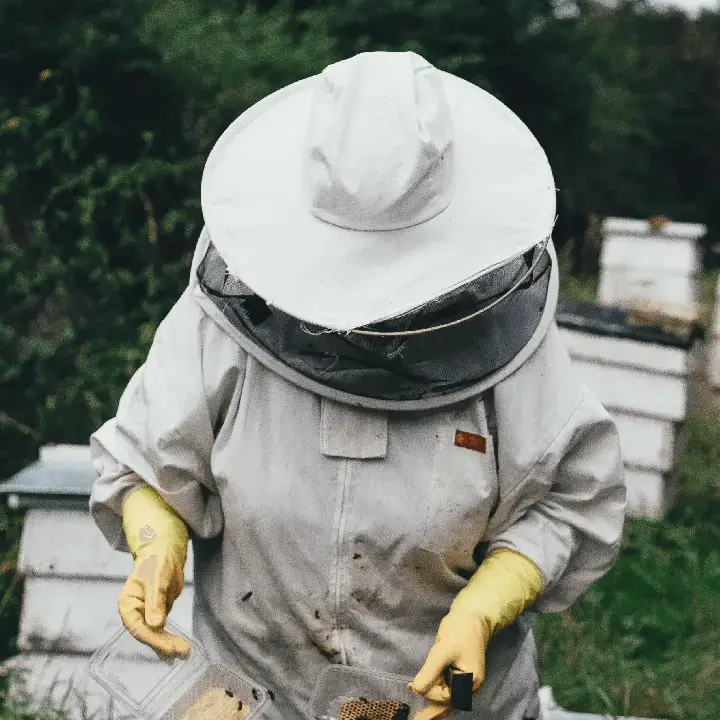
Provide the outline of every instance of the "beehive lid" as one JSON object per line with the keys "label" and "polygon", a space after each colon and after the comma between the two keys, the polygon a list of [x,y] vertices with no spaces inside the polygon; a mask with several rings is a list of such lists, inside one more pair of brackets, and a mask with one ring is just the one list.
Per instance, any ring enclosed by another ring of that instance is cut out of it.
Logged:
{"label": "beehive lid", "polygon": [[591,303],[559,301],[556,315],[557,326],[567,329],[602,336],[632,340],[640,342],[684,349],[691,349],[697,337],[682,337],[651,326],[636,324],[629,321],[629,311],[617,308],[613,308]]}
{"label": "beehive lid", "polygon": [[96,477],[91,463],[89,446],[56,445],[41,447],[38,460],[28,466],[0,484],[0,494],[6,497],[9,506],[22,509],[39,508],[48,509],[87,508],[91,489]]}
{"label": "beehive lid", "polygon": [[707,234],[707,228],[704,224],[696,223],[675,222],[669,219],[659,218],[638,219],[630,218],[608,217],[603,221],[603,234],[608,235],[641,236],[654,235],[670,239],[699,240]]}

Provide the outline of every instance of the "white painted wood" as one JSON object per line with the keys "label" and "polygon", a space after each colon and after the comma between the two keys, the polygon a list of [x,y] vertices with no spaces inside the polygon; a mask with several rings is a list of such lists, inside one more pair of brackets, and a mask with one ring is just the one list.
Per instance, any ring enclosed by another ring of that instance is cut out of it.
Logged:
{"label": "white painted wood", "polygon": [[[122,581],[91,582],[68,578],[28,577],[25,581],[18,641],[18,647],[22,651],[93,654],[115,632],[122,627],[117,608],[117,597],[122,587]],[[187,587],[182,592],[170,614],[170,619],[184,629],[190,631],[192,624],[193,587]]]}
{"label": "white painted wood", "polygon": [[656,272],[687,276],[697,275],[700,270],[701,258],[699,249],[695,240],[691,238],[681,239],[664,236],[652,236],[610,235],[605,238],[602,248],[600,261],[603,268],[632,269],[639,269],[646,272]]}
{"label": "white painted wood", "polygon": [[39,451],[39,461],[45,463],[58,463],[81,464],[92,465],[91,454],[89,445],[76,445],[61,444],[57,445],[46,445],[41,447]]}
{"label": "white painted wood", "polygon": [[669,483],[663,474],[654,471],[625,466],[627,494],[627,514],[633,517],[643,517],[651,519],[659,519],[669,506],[671,495]]}
{"label": "white painted wood", "polygon": [[691,359],[688,352],[682,349],[622,338],[595,335],[590,333],[561,328],[559,333],[572,358],[594,361],[598,363],[642,369],[666,375],[688,376],[692,368]]}
{"label": "white painted wood", "polygon": [[687,410],[687,384],[683,378],[650,373],[627,368],[596,364],[588,360],[574,359],[573,364],[579,376],[596,395],[601,403],[610,410],[616,410],[628,414],[636,414],[662,420],[680,421],[685,418]]}
{"label": "white painted wood", "polygon": [[598,300],[601,304],[623,306],[638,300],[646,300],[664,302],[675,305],[691,306],[698,302],[699,294],[699,285],[696,277],[679,274],[663,273],[633,268],[601,268],[598,286]]}
{"label": "white painted wood", "polygon": [[694,223],[668,222],[658,231],[653,230],[648,219],[640,219],[609,217],[603,221],[603,231],[606,236],[615,234],[632,235],[643,235],[654,234],[669,237],[700,239],[706,234],[707,228],[704,224]]}
{"label": "white painted wood", "polygon": [[610,411],[618,430],[624,462],[628,465],[662,473],[668,472],[672,469],[675,459],[675,449],[678,437],[679,429],[677,423],[633,415],[625,414],[619,411]]}
{"label": "white painted wood", "polygon": [[600,274],[598,288],[598,299],[601,304],[621,306],[640,300],[658,301],[680,306],[694,306],[699,300],[699,275],[701,267],[701,254],[697,242],[706,232],[705,226],[696,224],[667,223],[655,231],[649,221],[623,218],[608,218],[603,225],[603,243],[600,259]]}
{"label": "white painted wood", "polygon": [[[18,564],[21,574],[29,576],[46,576],[87,578],[111,580],[125,580],[132,569],[132,557],[128,554],[112,549],[87,511],[66,511],[32,510],[26,516]],[[193,584],[193,555],[191,542],[188,552],[188,558],[185,571],[186,584]]]}

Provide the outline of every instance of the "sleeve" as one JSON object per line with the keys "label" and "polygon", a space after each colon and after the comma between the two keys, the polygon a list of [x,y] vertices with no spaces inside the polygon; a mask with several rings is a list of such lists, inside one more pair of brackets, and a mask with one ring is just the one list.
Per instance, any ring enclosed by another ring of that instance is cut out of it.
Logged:
{"label": "sleeve", "polygon": [[204,312],[187,291],[172,309],[158,328],[145,363],[133,376],[122,395],[116,415],[92,435],[90,442],[93,465],[98,477],[91,492],[89,512],[113,549],[128,551],[122,527],[122,504],[128,492],[144,483],[152,486],[185,521],[193,533],[202,538],[214,537],[223,530],[223,513],[211,466],[211,458],[216,430],[230,404],[242,388],[246,361],[245,353]]}
{"label": "sleeve", "polygon": [[[546,425],[535,437],[550,438],[549,443],[518,484],[510,505],[519,511],[506,528],[491,538],[490,550],[503,547],[517,551],[534,562],[543,576],[544,590],[533,609],[543,613],[561,612],[573,604],[589,586],[605,574],[615,560],[621,545],[625,514],[626,492],[623,461],[616,426],[608,413],[585,386],[575,378],[564,348],[557,345],[557,331],[554,329],[553,351],[547,354],[557,362],[531,378],[534,388],[527,388],[533,411],[527,415],[532,421]],[[516,426],[517,442],[522,447],[524,422]],[[569,409],[564,421],[556,422],[559,408]],[[528,427],[527,436],[533,438],[533,430]]]}

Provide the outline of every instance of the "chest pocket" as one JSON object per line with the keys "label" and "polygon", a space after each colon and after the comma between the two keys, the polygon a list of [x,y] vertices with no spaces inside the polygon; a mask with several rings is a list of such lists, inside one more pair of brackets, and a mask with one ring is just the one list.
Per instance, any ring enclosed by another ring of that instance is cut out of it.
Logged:
{"label": "chest pocket", "polygon": [[321,398],[321,451],[324,456],[354,459],[371,459],[384,458],[387,452],[388,436],[388,419],[386,414],[357,408],[334,402],[326,398]]}
{"label": "chest pocket", "polygon": [[478,544],[485,541],[488,522],[497,504],[499,495],[494,433],[488,421],[488,413],[483,400],[475,399],[451,411],[438,414],[432,467],[429,471],[429,490],[421,548],[442,555],[451,566],[472,566],[474,552]]}

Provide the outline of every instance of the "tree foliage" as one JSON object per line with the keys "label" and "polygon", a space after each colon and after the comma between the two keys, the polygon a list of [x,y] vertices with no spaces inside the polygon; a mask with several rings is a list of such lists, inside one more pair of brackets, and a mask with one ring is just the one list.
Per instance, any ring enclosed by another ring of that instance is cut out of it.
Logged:
{"label": "tree foliage", "polygon": [[586,183],[588,190],[585,206],[593,213],[638,217],[664,215],[687,222],[704,222],[709,226],[708,243],[717,241],[717,233],[720,228],[720,102],[717,89],[720,85],[720,12],[705,12],[694,20],[675,8],[659,10],[642,1],[627,1],[611,10],[601,5],[586,5],[581,27],[588,50],[588,60],[593,86],[593,100],[587,141],[591,154]]}
{"label": "tree foliage", "polygon": [[221,7],[204,11],[193,3],[148,4],[118,0],[76,0],[54,4],[21,0],[6,0],[0,7],[0,74],[11,81],[0,88],[0,183],[2,244],[0,250],[0,387],[0,476],[6,476],[34,457],[38,443],[86,442],[91,432],[112,415],[126,382],[144,359],[156,327],[186,284],[193,247],[202,223],[198,199],[205,152],[228,121],[266,93],[291,80],[316,71],[330,60],[321,26],[296,40],[288,13],[277,10],[262,15],[250,5],[238,16]]}
{"label": "tree foliage", "polygon": [[202,3],[185,0],[168,0],[162,4],[144,0],[147,9],[138,28],[138,34],[148,45],[157,49],[163,64],[184,89],[186,98],[185,130],[195,150],[205,156],[224,129],[245,109],[280,87],[318,72],[335,59],[335,46],[327,31],[323,14],[310,11],[293,13],[283,6],[261,10],[256,4],[246,3],[240,10],[237,3],[220,0]]}

